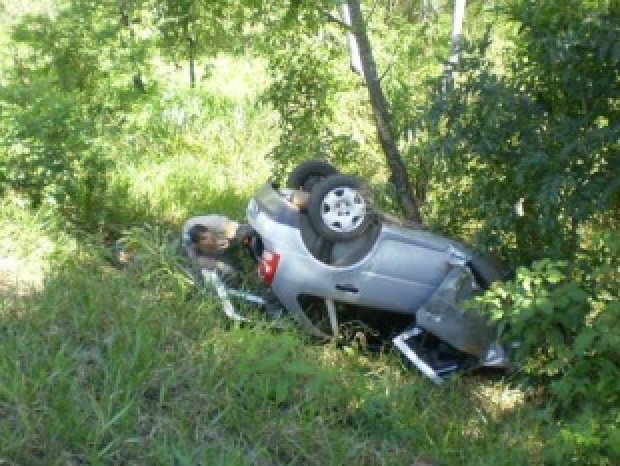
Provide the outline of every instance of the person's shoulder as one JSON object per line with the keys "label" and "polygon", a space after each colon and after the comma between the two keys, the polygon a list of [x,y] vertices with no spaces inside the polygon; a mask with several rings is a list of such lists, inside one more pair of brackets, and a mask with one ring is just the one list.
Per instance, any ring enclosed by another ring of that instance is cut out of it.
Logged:
{"label": "person's shoulder", "polygon": [[207,214],[205,215],[195,216],[188,219],[183,225],[187,228],[192,228],[190,227],[199,224],[207,226],[214,224],[218,224],[220,223],[229,221],[228,217],[218,214]]}
{"label": "person's shoulder", "polygon": [[235,227],[238,223],[221,214],[208,214],[206,215],[196,216],[189,219],[184,223],[182,231],[185,233],[187,232],[196,225],[202,225],[210,229],[220,232],[226,232],[231,226]]}

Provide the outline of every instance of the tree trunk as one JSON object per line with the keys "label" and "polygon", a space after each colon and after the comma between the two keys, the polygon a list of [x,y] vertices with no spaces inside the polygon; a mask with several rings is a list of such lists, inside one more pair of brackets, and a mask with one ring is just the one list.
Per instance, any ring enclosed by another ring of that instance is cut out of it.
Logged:
{"label": "tree trunk", "polygon": [[352,30],[356,40],[358,48],[365,81],[367,86],[378,133],[378,138],[390,169],[392,181],[395,185],[402,208],[407,219],[421,224],[421,216],[418,203],[412,193],[412,188],[405,165],[393,135],[387,102],[380,82],[362,14],[359,0],[347,0]]}
{"label": "tree trunk", "polygon": [[189,71],[190,87],[194,90],[196,82],[195,69],[195,52],[196,44],[193,36],[190,31],[189,22],[183,22],[183,30],[184,36],[187,41],[187,49],[189,65]]}
{"label": "tree trunk", "polygon": [[[360,56],[358,45],[355,36],[352,32],[348,32],[347,36],[350,54],[350,59],[351,67],[352,71],[363,77],[363,69]],[[350,16],[349,7],[346,0],[341,0],[341,8],[340,12],[343,23],[350,27],[351,27],[351,20]]]}
{"label": "tree trunk", "polygon": [[442,91],[446,94],[453,88],[455,71],[454,70],[459,63],[462,43],[462,33],[466,4],[466,0],[455,0],[453,19],[453,23],[451,43],[451,55],[448,62],[444,67],[442,83]]}
{"label": "tree trunk", "polygon": [[119,0],[120,24],[128,30],[129,35],[128,46],[130,59],[133,69],[133,84],[135,90],[142,93],[145,92],[145,83],[140,68],[140,64],[135,50],[136,48],[136,34],[133,26],[134,18],[134,1]]}
{"label": "tree trunk", "polygon": [[189,66],[190,86],[193,90],[196,86],[195,63],[195,42],[192,37],[188,37],[188,48]]}

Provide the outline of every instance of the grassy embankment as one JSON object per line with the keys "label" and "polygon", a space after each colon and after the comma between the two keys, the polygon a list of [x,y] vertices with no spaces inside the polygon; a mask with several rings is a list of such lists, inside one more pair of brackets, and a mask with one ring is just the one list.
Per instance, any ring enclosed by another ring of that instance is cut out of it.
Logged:
{"label": "grassy embankment", "polygon": [[255,89],[255,69],[221,59],[210,79],[203,81],[199,91],[191,93],[177,86],[153,100],[153,105],[184,112],[183,124],[173,113],[144,111],[137,119],[167,114],[165,137],[158,138],[155,132],[129,134],[116,142],[119,154],[124,154],[110,180],[117,196],[110,207],[133,260],[124,270],[110,266],[101,234],[77,234],[65,230],[61,221],[49,210],[32,211],[14,199],[4,199],[0,215],[0,294],[0,463],[14,465],[197,465],[285,465],[395,465],[414,464],[419,456],[450,466],[536,464],[537,428],[526,404],[505,402],[511,393],[504,383],[472,378],[455,379],[438,388],[414,372],[405,371],[393,354],[369,355],[356,348],[341,349],[311,342],[294,330],[276,331],[260,320],[238,329],[224,319],[216,301],[200,294],[187,295],[192,286],[178,268],[174,245],[182,218],[202,212],[222,212],[239,218],[252,189],[270,173],[265,155],[274,137],[273,115],[255,104],[255,95],[243,90]]}

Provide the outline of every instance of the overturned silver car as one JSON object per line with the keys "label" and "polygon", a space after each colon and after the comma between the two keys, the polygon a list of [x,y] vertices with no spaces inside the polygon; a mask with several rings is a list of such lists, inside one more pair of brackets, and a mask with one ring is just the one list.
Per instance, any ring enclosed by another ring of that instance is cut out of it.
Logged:
{"label": "overturned silver car", "polygon": [[372,207],[368,187],[358,178],[341,174],[330,164],[320,161],[307,161],[292,171],[285,188],[269,182],[257,191],[247,207],[247,220],[253,229],[252,250],[259,262],[259,273],[283,306],[307,333],[321,337],[338,337],[343,315],[358,315],[362,318],[394,320],[400,327],[391,334],[391,340],[406,359],[433,380],[438,382],[448,373],[480,367],[505,367],[508,363],[507,353],[496,341],[496,329],[474,312],[463,309],[462,302],[485,290],[492,282],[506,278],[504,269],[461,243],[388,218]]}

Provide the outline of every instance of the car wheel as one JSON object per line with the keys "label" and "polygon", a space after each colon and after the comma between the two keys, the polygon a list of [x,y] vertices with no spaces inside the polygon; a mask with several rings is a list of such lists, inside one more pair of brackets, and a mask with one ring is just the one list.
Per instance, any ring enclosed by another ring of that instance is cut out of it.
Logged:
{"label": "car wheel", "polygon": [[311,192],[314,186],[320,181],[331,175],[339,173],[337,168],[325,161],[321,160],[310,160],[303,162],[292,171],[288,177],[286,187],[307,192]]}
{"label": "car wheel", "polygon": [[361,237],[368,229],[373,220],[374,216],[370,209],[368,188],[363,181],[356,177],[347,175],[331,175],[315,185],[310,194],[307,211],[310,222],[318,234],[331,241],[336,242],[353,240]]}

